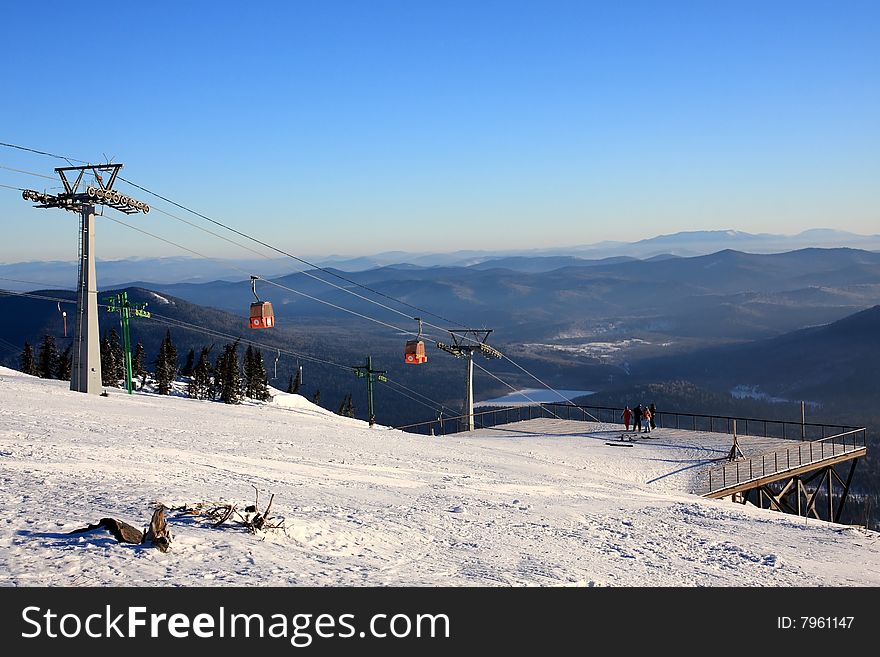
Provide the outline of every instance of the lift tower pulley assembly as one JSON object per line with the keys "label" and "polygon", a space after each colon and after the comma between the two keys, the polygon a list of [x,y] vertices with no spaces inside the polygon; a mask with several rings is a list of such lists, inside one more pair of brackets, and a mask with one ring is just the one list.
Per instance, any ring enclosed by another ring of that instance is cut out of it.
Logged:
{"label": "lift tower pulley assembly", "polygon": [[[454,329],[448,331],[452,337],[452,344],[437,343],[437,347],[458,358],[467,359],[466,388],[462,418],[463,430],[474,431],[473,382],[473,353],[479,353],[488,358],[502,358],[502,354],[497,350],[486,343],[488,336],[492,333],[492,329]],[[466,345],[466,340],[472,343]]]}
{"label": "lift tower pulley assembly", "polygon": [[[109,163],[55,168],[65,190],[54,195],[34,190],[23,190],[22,195],[24,200],[35,203],[37,208],[58,208],[78,213],[80,217],[79,266],[73,359],[71,377],[71,390],[92,394],[101,394],[101,367],[99,343],[94,241],[95,215],[96,205],[105,205],[127,214],[148,213],[150,209],[147,204],[122,194],[112,189],[123,163]],[[84,178],[88,175],[95,182],[82,188]]]}

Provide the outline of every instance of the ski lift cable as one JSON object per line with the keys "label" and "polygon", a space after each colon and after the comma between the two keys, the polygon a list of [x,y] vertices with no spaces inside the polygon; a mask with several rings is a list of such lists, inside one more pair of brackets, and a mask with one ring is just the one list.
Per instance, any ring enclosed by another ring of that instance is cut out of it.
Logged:
{"label": "ski lift cable", "polygon": [[[323,279],[306,270],[302,269],[292,273],[302,274],[320,282],[331,286],[337,289],[402,316],[411,319],[408,314],[359,294],[345,287]],[[269,259],[269,256],[219,234],[157,207],[153,205],[153,209],[172,218],[176,219],[197,229],[256,254]],[[271,280],[261,277],[257,277],[271,284],[275,284]]]}
{"label": "ski lift cable", "polygon": [[[412,305],[408,303],[342,276],[244,233],[147,189],[120,176],[120,180],[141,190],[239,235],[323,272],[335,276],[340,279],[401,304],[426,313],[432,316],[459,326],[465,325],[454,322],[434,313]],[[408,314],[356,293],[349,289],[321,278],[303,269],[301,273],[328,285],[405,317],[409,317]],[[508,356],[501,356],[543,386],[558,396],[563,401],[570,401],[555,389]],[[446,329],[430,322],[424,321],[425,325],[442,331]],[[478,340],[464,334],[463,339],[479,344]],[[164,211],[162,212],[193,226],[198,226]],[[283,286],[268,279],[264,279],[267,283]],[[205,231],[211,234],[220,237],[212,231]],[[242,246],[237,243],[227,239],[231,243]],[[431,340],[436,344],[438,340]]]}
{"label": "ski lift cable", "polygon": [[[509,388],[529,401],[536,405],[541,405],[541,403],[535,400],[520,390],[519,390],[476,362],[473,362],[474,366],[491,377],[497,380]],[[561,420],[563,419],[550,410],[550,414],[555,418]]]}
{"label": "ski lift cable", "polygon": [[118,179],[144,192],[169,203],[183,210],[272,250],[348,283],[369,291],[372,293],[423,313],[430,315],[450,324],[461,327],[465,325],[396,298],[350,279],[326,268],[274,246],[196,211],[122,177],[118,175]]}
{"label": "ski lift cable", "polygon": [[[124,178],[119,175],[118,179],[155,197],[163,200],[203,219],[279,253],[352,284],[367,290],[373,293],[455,325],[463,327],[465,325],[418,307],[354,281],[269,244],[211,218]],[[8,143],[0,142],[0,146],[8,147],[61,159],[69,162],[73,160],[83,163],[86,161],[75,158],[71,158]],[[560,393],[508,356],[503,354],[503,358],[534,379],[565,401],[569,401]],[[285,288],[291,291],[343,310],[366,318],[366,316],[304,294],[290,288]],[[356,295],[361,298],[386,308],[395,312],[399,312],[375,301]],[[347,291],[352,292],[313,275],[315,279]],[[444,331],[442,327],[426,322],[429,326]],[[281,287],[286,287],[267,279],[262,279]],[[463,336],[464,339],[476,341],[468,336]],[[386,323],[373,319],[375,321],[390,326]],[[438,340],[431,340],[436,344]],[[411,334],[408,330],[403,332]],[[206,257],[200,253],[200,257]],[[117,221],[109,217],[112,221]]]}
{"label": "ski lift cable", "polygon": [[[104,217],[114,222],[142,233],[164,242],[185,250],[206,259],[215,261],[247,274],[247,271],[229,263],[223,262],[206,255],[193,250],[149,232],[126,223],[109,216]],[[311,296],[275,282],[264,279],[261,280],[301,295],[363,318],[379,323],[396,330],[407,332],[402,329],[386,323],[380,320],[375,319]],[[223,337],[227,339],[236,339],[236,336],[231,336],[220,332],[212,331],[178,320],[166,318],[151,312],[151,314],[167,323],[175,322],[177,326],[194,330],[217,337]],[[292,355],[301,357],[305,360],[311,360],[315,362],[320,362],[338,367],[344,369],[349,369],[348,367],[339,364],[305,355],[300,355],[295,352],[284,352]],[[479,364],[475,363],[476,367],[512,390],[517,392],[517,389]],[[76,303],[73,301],[60,299],[39,295],[31,295],[22,293],[20,296],[28,296],[41,299],[59,301],[66,303]],[[260,346],[266,346],[249,340],[242,339],[242,343]],[[537,402],[524,393],[519,393],[528,400],[537,404]],[[506,358],[529,375],[530,373],[510,359]],[[437,341],[427,336],[424,336],[430,341],[436,343]],[[548,389],[553,390],[553,389],[543,383]],[[560,394],[559,396],[568,401]],[[434,400],[430,400],[434,403],[437,404]]]}
{"label": "ski lift cable", "polygon": [[[151,318],[156,319],[161,323],[201,333],[215,337],[220,337],[233,340],[238,339],[244,344],[250,344],[270,351],[274,350],[288,356],[332,366],[346,370],[350,370],[350,366],[315,357],[288,349],[269,345],[219,331],[205,328],[176,318],[167,317],[151,311]],[[76,304],[75,300],[66,299],[44,295],[0,289],[0,294],[14,295],[59,303]],[[387,382],[431,402],[436,407],[441,407],[450,411],[454,410],[441,403],[388,377]],[[100,307],[109,307],[105,304],[99,304]]]}
{"label": "ski lift cable", "polygon": [[458,412],[457,410],[449,408],[449,407],[430,398],[398,382],[386,377],[389,384],[399,387],[411,393],[431,402],[434,406],[436,411],[438,406],[440,410],[444,409],[454,414]]}
{"label": "ski lift cable", "polygon": [[[437,318],[448,323],[461,327],[465,325],[391,296],[357,282],[265,242],[211,218],[124,178],[120,175],[117,179],[155,197],[163,200],[192,214],[268,248],[339,279],[405,306]],[[307,272],[303,272],[319,281],[355,295],[364,300],[373,303],[409,318],[409,315],[351,291]],[[72,160],[87,163],[77,158],[71,158],[9,143],[0,142],[0,146],[41,154],[70,162]],[[196,225],[163,211],[161,212],[195,227]],[[424,321],[425,324],[445,332],[445,328]],[[465,335],[461,338],[479,344],[479,341]],[[243,248],[248,248],[235,242],[226,240]],[[205,231],[216,236],[225,239],[213,232]],[[41,174],[32,174],[47,178]]]}
{"label": "ski lift cable", "polygon": [[14,351],[18,350],[20,347],[16,345],[14,345],[10,342],[2,338],[0,338],[0,345],[4,345],[6,346]]}
{"label": "ski lift cable", "polygon": [[52,176],[15,168],[0,164],[0,169],[8,170],[9,171],[24,174],[46,179],[52,180],[57,182],[57,178]]}
{"label": "ski lift cable", "polygon": [[269,258],[269,256],[246,245],[226,237],[218,233],[180,217],[161,208],[156,206],[151,206],[151,210],[165,215],[206,233],[216,237],[262,257]]}
{"label": "ski lift cable", "polygon": [[324,364],[346,370],[350,370],[349,366],[344,365],[291,350],[258,342],[242,337],[202,327],[180,320],[164,316],[151,312],[151,319],[155,318],[159,322],[168,325],[216,337],[232,340],[237,340],[243,344],[261,348],[270,351],[279,351],[284,355],[316,363]]}
{"label": "ski lift cable", "polygon": [[[268,350],[274,350],[288,356],[307,361],[331,366],[348,371],[350,366],[319,358],[284,348],[280,348],[222,332],[209,329],[180,320],[151,312],[151,318],[162,324],[195,332],[210,336],[233,340],[238,340],[243,344],[259,347]],[[455,412],[447,406],[408,387],[388,377],[386,382],[427,400],[430,404],[411,397],[400,390],[394,390],[398,393],[433,409],[442,408],[451,412]],[[74,305],[76,301],[57,297],[0,289],[0,294],[12,296],[18,296]],[[13,349],[20,348],[4,340],[9,347]],[[97,304],[102,308],[110,307],[105,304]]]}
{"label": "ski lift cable", "polygon": [[[571,400],[567,398],[558,391],[550,386],[539,378],[534,374],[523,367],[506,355],[502,353],[502,359],[506,360],[522,371],[526,374],[534,379],[547,389],[551,391],[567,403],[571,403]],[[587,412],[586,410],[582,409],[585,416],[588,416],[598,423],[599,420]]]}
{"label": "ski lift cable", "polygon": [[[266,283],[280,288],[333,308],[384,326],[403,333],[413,334],[412,332],[384,321],[344,307],[305,293],[262,276],[256,276],[256,278]],[[202,258],[216,262],[249,276],[254,276],[251,272],[231,263],[220,260],[194,250],[170,240],[107,215],[103,217],[113,222],[166,243],[177,247]]]}
{"label": "ski lift cable", "polygon": [[[75,300],[66,299],[24,292],[21,292],[0,288],[0,294],[10,296],[18,296],[68,304],[76,304]],[[106,305],[98,303],[99,307],[104,307]]]}
{"label": "ski lift cable", "polygon": [[[263,277],[256,277],[269,284],[294,293],[336,309],[400,332],[413,335],[412,332],[384,321],[332,303]],[[247,271],[231,263],[216,259],[150,232],[109,216],[105,215],[107,219],[121,225],[187,251],[205,259],[214,261],[241,272],[246,275],[252,275]],[[559,393],[508,357],[509,361],[534,378],[547,388],[561,397],[564,401],[568,401]],[[486,372],[513,390],[517,390],[515,388],[478,364],[477,365],[480,369]],[[438,340],[425,335],[424,337],[429,341],[438,344]],[[533,401],[528,396],[524,395],[528,400]]]}
{"label": "ski lift cable", "polygon": [[[409,314],[360,294],[346,287],[324,279],[305,269],[301,269],[292,273],[302,274],[315,280],[335,288],[341,291],[365,301],[371,303],[408,319],[413,319]],[[268,259],[271,257],[249,247],[196,224],[159,208],[155,206],[151,208],[159,212],[195,228]],[[428,322],[422,322],[443,331],[443,328]],[[273,282],[266,279],[262,279],[268,282]]]}
{"label": "ski lift cable", "polygon": [[[342,364],[312,356],[284,348],[280,348],[251,340],[194,325],[182,320],[167,317],[151,312],[151,319],[157,319],[161,323],[217,337],[233,340],[238,339],[241,343],[263,348],[269,351],[274,350],[284,355],[308,361],[327,365],[349,371],[351,366]],[[453,412],[453,411],[441,403],[389,378],[385,382],[399,387],[423,398],[431,403],[431,409],[441,407]]]}
{"label": "ski lift cable", "polygon": [[[541,404],[530,397],[523,392],[515,388],[495,375],[491,372],[477,363],[474,363],[475,366],[490,376],[496,379],[529,401],[535,404]],[[543,384],[547,388],[559,396],[566,402],[571,403],[571,401],[556,390],[546,384],[529,372],[510,359],[506,359]],[[585,417],[588,417],[596,422],[600,422],[600,420],[585,410],[581,409]],[[551,411],[551,412],[557,419],[561,418]]]}
{"label": "ski lift cable", "polygon": [[[178,327],[212,336],[234,340],[238,339],[241,343],[259,347],[269,350],[279,351],[278,347],[264,344],[219,331],[209,329],[187,322],[151,312],[151,317],[164,324]],[[67,304],[77,304],[75,300],[10,290],[0,288],[0,295],[17,296]],[[304,354],[281,347],[280,352],[292,357],[333,366],[350,371],[350,366],[344,365]],[[108,304],[98,303],[99,308],[108,308]]]}
{"label": "ski lift cable", "polygon": [[390,388],[391,391],[396,393],[411,400],[412,401],[431,409],[431,410],[436,412],[438,410],[436,404],[430,404],[414,397],[401,390],[393,388]]}
{"label": "ski lift cable", "polygon": [[25,283],[39,286],[45,289],[57,289],[69,291],[75,291],[75,288],[71,288],[64,286],[59,286],[51,285],[45,282],[40,282],[21,279],[12,278],[4,277],[0,276],[0,280],[3,280],[12,282]]}
{"label": "ski lift cable", "polygon": [[0,142],[0,146],[38,154],[64,160],[70,164],[73,160],[82,164],[89,164],[89,162],[75,158],[71,158],[39,150],[4,142]]}

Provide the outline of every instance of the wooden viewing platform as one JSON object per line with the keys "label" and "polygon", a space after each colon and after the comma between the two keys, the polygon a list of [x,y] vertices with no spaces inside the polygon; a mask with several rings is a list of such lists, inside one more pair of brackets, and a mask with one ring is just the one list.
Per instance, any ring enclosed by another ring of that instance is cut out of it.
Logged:
{"label": "wooden viewing platform", "polygon": [[[743,503],[750,502],[761,507],[838,522],[840,518],[858,460],[867,454],[866,428],[758,419],[663,412],[658,415],[658,429],[652,434],[639,434],[636,442],[649,441],[653,447],[679,449],[698,447],[702,455],[688,468],[687,492],[714,499],[728,498]],[[472,432],[457,432],[457,417],[401,428],[429,433],[453,433],[457,435],[492,436],[593,437],[606,439],[624,433],[618,418],[623,409],[555,404],[537,404],[530,406],[499,408],[474,414],[478,429]],[[849,462],[848,472],[842,477],[835,467]],[[754,433],[736,433],[739,426]]]}

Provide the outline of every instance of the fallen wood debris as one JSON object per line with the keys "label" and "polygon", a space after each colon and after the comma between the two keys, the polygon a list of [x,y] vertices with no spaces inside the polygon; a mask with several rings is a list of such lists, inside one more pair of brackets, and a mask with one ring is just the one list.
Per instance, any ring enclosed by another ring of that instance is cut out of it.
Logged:
{"label": "fallen wood debris", "polygon": [[250,533],[255,534],[261,531],[283,529],[284,525],[284,518],[274,518],[270,515],[275,496],[273,493],[264,512],[259,512],[259,492],[254,485],[256,493],[255,504],[245,506],[243,510],[239,512],[238,505],[234,504],[217,502],[200,502],[175,508],[176,517],[191,516],[203,521],[211,522],[213,528],[218,528],[227,523],[231,526],[244,526]]}
{"label": "fallen wood debris", "polygon": [[133,544],[149,544],[166,553],[170,548],[171,538],[164,515],[164,507],[160,505],[154,512],[148,528],[142,531],[127,523],[113,518],[103,518],[97,523],[67,533],[72,535],[89,532],[98,529],[107,529],[119,542]]}

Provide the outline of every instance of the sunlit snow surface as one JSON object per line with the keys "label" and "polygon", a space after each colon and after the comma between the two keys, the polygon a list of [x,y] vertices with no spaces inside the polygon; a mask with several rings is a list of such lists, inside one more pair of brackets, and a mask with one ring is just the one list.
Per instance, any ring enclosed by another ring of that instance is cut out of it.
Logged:
{"label": "sunlit snow surface", "polygon": [[[108,398],[71,393],[64,382],[44,381],[0,368],[0,585],[115,585],[420,585],[813,586],[880,585],[880,546],[875,533],[689,495],[699,468],[718,454],[695,434],[691,444],[664,440],[664,429],[630,449],[605,445],[619,433],[619,426],[538,420],[467,435],[432,437],[411,435],[336,416],[299,397],[279,394],[272,403],[235,406],[111,390]],[[170,553],[118,543],[102,530],[71,536],[65,533],[108,516],[142,526],[157,501],[171,507],[203,501],[253,503],[253,484],[261,490],[261,505],[275,492],[273,513],[285,518],[286,530],[254,536],[232,526],[215,528],[169,514],[174,538]]]}

